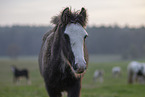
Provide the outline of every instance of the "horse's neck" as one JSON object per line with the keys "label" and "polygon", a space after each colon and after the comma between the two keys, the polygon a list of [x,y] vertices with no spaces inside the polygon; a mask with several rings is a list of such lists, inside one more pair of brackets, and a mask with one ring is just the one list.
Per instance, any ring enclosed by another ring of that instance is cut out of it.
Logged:
{"label": "horse's neck", "polygon": [[18,72],[21,71],[16,68],[15,69],[15,72]]}
{"label": "horse's neck", "polygon": [[54,58],[58,57],[58,54],[60,54],[61,50],[63,44],[61,44],[63,32],[61,31],[63,31],[61,27],[58,27],[56,31],[54,33],[53,44],[52,42],[51,53],[52,57]]}

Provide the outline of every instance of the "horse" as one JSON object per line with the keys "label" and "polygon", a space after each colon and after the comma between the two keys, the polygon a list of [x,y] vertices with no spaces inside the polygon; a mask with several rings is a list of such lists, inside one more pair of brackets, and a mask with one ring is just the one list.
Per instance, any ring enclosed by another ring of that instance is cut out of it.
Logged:
{"label": "horse", "polygon": [[112,76],[115,77],[121,76],[121,68],[118,66],[114,67],[112,69]]}
{"label": "horse", "polygon": [[22,77],[26,78],[28,84],[30,84],[31,83],[29,79],[29,71],[27,69],[23,69],[21,70],[16,67],[17,66],[12,65],[11,67],[13,74],[13,81],[14,83],[18,83],[21,77],[22,79]]}
{"label": "horse", "polygon": [[94,73],[93,80],[96,82],[98,78],[101,84],[103,81],[103,79],[104,71],[102,70],[96,70]]}
{"label": "horse", "polygon": [[43,39],[42,45],[40,50],[39,59],[38,57],[40,72],[44,81],[46,89],[48,93],[49,97],[62,97],[62,92],[67,92],[67,96],[70,97],[80,97],[81,86],[81,82],[84,75],[87,69],[88,65],[88,55],[87,48],[85,42],[85,40],[88,35],[88,34],[85,29],[87,21],[87,12],[85,8],[83,8],[80,10],[72,12],[70,8],[66,7],[59,15],[53,17],[51,21],[54,25],[55,25],[53,29],[48,32],[44,34]]}
{"label": "horse", "polygon": [[135,82],[143,83],[142,82],[144,83],[145,77],[145,63],[142,63],[135,61],[131,62],[130,62],[127,68],[128,74],[128,83],[131,84]]}

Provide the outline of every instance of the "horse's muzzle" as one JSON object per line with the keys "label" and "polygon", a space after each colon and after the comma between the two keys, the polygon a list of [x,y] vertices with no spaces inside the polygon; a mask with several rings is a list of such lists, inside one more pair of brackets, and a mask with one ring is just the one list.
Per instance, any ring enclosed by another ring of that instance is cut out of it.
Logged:
{"label": "horse's muzzle", "polygon": [[76,68],[75,67],[75,72],[79,74],[84,72],[86,69],[86,64],[75,64]]}

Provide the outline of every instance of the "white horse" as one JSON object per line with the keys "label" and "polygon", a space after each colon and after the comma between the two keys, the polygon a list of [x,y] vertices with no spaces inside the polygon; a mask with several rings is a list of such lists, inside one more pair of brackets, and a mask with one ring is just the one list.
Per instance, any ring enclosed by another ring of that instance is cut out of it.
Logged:
{"label": "white horse", "polygon": [[112,70],[112,76],[115,77],[121,76],[121,68],[117,66],[115,67],[113,67]]}
{"label": "white horse", "polygon": [[127,68],[128,72],[128,83],[132,84],[132,83],[136,82],[135,81],[140,83],[144,83],[145,73],[145,63],[141,63],[134,61],[130,63],[129,64]]}
{"label": "white horse", "polygon": [[93,79],[96,83],[98,78],[101,84],[103,81],[103,79],[104,71],[102,70],[96,70],[94,73]]}

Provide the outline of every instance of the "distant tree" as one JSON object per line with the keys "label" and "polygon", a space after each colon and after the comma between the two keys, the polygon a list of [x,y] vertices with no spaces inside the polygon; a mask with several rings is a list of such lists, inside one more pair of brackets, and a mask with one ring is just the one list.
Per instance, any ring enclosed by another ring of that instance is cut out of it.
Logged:
{"label": "distant tree", "polygon": [[129,53],[130,52],[126,51],[124,53],[123,52],[121,56],[123,60],[125,60],[129,59]]}
{"label": "distant tree", "polygon": [[130,48],[130,52],[129,53],[132,59],[137,58],[139,57],[139,53],[136,46],[134,45],[133,44]]}
{"label": "distant tree", "polygon": [[[87,29],[86,29],[89,35],[89,36],[86,40],[87,45],[89,54],[118,54],[122,55],[123,58],[128,58],[145,57],[145,47],[144,49],[145,43],[145,37],[144,39],[145,33],[145,27],[143,26],[139,28],[129,28],[128,25],[122,28],[116,24],[112,25],[114,26],[98,26],[100,27],[95,26],[89,27],[88,25]],[[42,40],[42,38],[45,32],[53,28],[50,26],[15,26],[9,27],[5,26],[7,27],[0,27],[0,56],[9,56],[14,57],[20,55],[38,55],[41,46]],[[131,46],[132,43],[135,46]]]}
{"label": "distant tree", "polygon": [[145,45],[143,45],[143,49],[142,56],[145,57]]}

